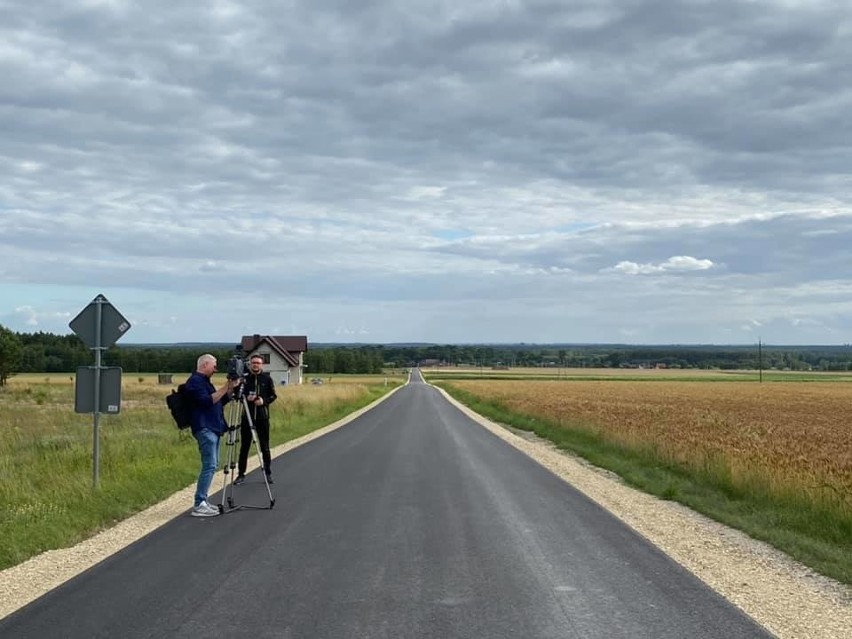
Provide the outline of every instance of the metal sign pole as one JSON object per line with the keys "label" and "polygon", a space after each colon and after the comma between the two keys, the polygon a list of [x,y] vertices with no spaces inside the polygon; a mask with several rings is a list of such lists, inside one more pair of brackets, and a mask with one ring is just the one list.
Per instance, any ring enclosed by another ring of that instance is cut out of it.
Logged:
{"label": "metal sign pole", "polygon": [[96,300],[97,304],[96,311],[95,345],[93,350],[95,351],[95,370],[94,399],[93,426],[93,488],[97,488],[99,483],[99,436],[100,408],[100,382],[102,362],[102,348],[101,346],[103,297],[99,295]]}

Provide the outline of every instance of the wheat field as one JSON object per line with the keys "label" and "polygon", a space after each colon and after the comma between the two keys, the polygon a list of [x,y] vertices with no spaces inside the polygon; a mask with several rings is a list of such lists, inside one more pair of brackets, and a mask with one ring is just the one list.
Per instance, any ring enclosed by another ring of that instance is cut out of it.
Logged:
{"label": "wheat field", "polygon": [[852,510],[852,420],[848,417],[852,387],[847,382],[775,382],[771,383],[675,381],[593,381],[453,380],[453,385],[490,401],[496,401],[508,409],[566,427],[578,428],[595,433],[607,440],[636,449],[648,449],[661,458],[687,467],[726,475],[734,486],[759,486],[778,496],[798,495],[848,512]]}

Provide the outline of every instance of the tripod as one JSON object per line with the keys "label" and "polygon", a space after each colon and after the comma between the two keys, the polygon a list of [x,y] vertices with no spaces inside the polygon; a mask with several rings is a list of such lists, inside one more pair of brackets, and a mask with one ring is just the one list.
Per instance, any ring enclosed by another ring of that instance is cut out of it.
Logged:
{"label": "tripod", "polygon": [[[234,401],[230,402],[228,409],[227,430],[225,441],[227,448],[227,455],[223,470],[224,475],[223,482],[222,501],[219,507],[221,513],[242,509],[272,509],[275,504],[275,499],[272,493],[260,448],[260,444],[255,425],[241,384],[234,392]],[[237,452],[236,444],[240,442],[239,434],[243,415],[247,420],[262,472],[269,501],[269,506],[249,505],[243,505],[235,506],[233,494]]]}

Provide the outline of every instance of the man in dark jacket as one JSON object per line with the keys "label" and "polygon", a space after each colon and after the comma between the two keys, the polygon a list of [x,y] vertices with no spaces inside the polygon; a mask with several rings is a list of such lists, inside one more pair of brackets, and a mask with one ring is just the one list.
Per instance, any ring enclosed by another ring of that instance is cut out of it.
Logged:
{"label": "man in dark jacket", "polygon": [[224,415],[223,405],[229,401],[233,390],[240,380],[229,380],[217,390],[210,380],[217,367],[217,360],[212,354],[204,354],[198,358],[196,370],[186,382],[185,391],[189,397],[193,406],[190,424],[193,435],[197,440],[201,458],[201,467],[191,515],[198,517],[210,517],[220,514],[218,509],[207,502],[208,492],[218,465],[219,442],[221,435],[228,431]]}
{"label": "man in dark jacket", "polygon": [[256,430],[264,468],[268,482],[273,483],[270,464],[271,460],[269,445],[269,406],[276,400],[277,396],[271,375],[263,371],[263,358],[259,355],[253,355],[249,361],[249,372],[245,377],[243,392],[246,398],[248,407],[248,414],[243,414],[241,422],[240,440],[241,440],[238,463],[238,475],[234,481],[234,485],[244,483],[249,451],[252,441],[252,435],[249,420],[249,416]]}

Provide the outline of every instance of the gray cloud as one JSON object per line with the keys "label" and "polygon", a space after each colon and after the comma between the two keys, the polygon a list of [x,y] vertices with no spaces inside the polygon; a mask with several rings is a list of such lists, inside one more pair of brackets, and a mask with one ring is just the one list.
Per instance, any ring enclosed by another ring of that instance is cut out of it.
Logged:
{"label": "gray cloud", "polygon": [[218,309],[210,337],[241,331],[245,320],[229,309],[262,303],[259,321],[328,341],[345,334],[371,340],[498,341],[738,341],[752,339],[757,326],[786,342],[835,342],[846,330],[851,211],[848,171],[852,10],[844,2],[555,1],[393,2],[212,2],[203,6],[97,0],[78,3],[0,1],[0,247],[6,259],[0,268],[0,322],[22,331],[34,325],[64,332],[62,313],[76,313],[74,294],[112,290],[138,313],[138,340],[168,341],[204,302]]}

